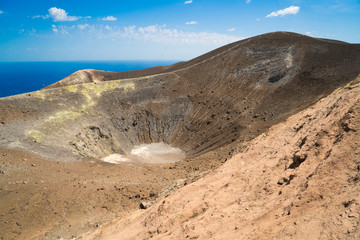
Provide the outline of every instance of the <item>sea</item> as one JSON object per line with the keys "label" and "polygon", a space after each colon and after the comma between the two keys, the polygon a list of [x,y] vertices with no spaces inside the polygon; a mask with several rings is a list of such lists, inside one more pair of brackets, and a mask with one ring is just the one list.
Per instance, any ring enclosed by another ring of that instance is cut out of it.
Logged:
{"label": "sea", "polygon": [[76,71],[86,69],[94,69],[99,70],[120,72],[125,71],[141,69],[157,66],[168,66],[179,61],[74,61],[68,62],[0,62],[0,97],[4,97],[35,91],[58,81],[68,76]]}

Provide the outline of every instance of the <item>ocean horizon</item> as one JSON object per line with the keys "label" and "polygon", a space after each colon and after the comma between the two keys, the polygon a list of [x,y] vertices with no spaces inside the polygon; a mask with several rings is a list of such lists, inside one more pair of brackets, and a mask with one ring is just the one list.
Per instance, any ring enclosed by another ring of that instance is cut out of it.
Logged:
{"label": "ocean horizon", "polygon": [[158,66],[167,66],[179,62],[174,60],[153,60],[141,61],[131,60],[127,61],[123,60],[117,61],[45,61],[23,62],[0,62],[0,98],[39,90],[66,77],[79,70],[88,69],[94,69],[99,70],[120,72],[141,69]]}

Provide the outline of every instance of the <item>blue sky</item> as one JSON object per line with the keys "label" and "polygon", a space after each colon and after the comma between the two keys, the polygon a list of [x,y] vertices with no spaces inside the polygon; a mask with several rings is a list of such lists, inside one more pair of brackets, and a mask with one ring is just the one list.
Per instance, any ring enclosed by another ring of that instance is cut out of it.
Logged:
{"label": "blue sky", "polygon": [[187,60],[228,43],[264,33],[275,31],[291,31],[316,37],[336,39],[353,43],[360,43],[360,0],[319,0],[315,1],[297,0],[161,0],[154,1],[136,0],[31,0],[0,0],[0,61],[62,61],[85,60]]}

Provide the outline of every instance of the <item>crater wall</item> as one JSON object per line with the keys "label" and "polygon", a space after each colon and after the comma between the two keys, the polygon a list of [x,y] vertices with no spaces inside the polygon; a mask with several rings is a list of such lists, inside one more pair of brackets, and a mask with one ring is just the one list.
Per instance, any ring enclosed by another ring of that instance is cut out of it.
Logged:
{"label": "crater wall", "polygon": [[240,41],[218,49],[190,61],[181,63],[168,67],[162,67],[122,73],[105,72],[92,70],[84,74],[74,74],[54,85],[40,91],[0,99],[0,108],[6,112],[8,108],[19,113],[15,116],[1,115],[1,130],[3,137],[0,141],[0,145],[9,148],[22,148],[47,158],[65,161],[73,161],[82,157],[90,157],[99,159],[114,153],[128,154],[135,145],[162,142],[182,149],[189,160],[211,152],[225,160],[228,155],[241,149],[242,144],[263,132],[271,126],[314,103],[338,87],[342,86],[359,74],[360,56],[360,46],[356,45],[311,38],[297,34],[280,32],[268,34]]}

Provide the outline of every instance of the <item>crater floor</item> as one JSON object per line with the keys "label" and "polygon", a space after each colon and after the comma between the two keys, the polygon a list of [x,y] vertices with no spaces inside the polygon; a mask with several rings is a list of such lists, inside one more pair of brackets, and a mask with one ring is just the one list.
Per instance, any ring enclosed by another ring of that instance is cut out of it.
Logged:
{"label": "crater floor", "polygon": [[144,144],[138,146],[134,146],[129,155],[125,155],[119,154],[112,154],[103,158],[102,161],[117,164],[123,163],[124,164],[135,164],[156,163],[163,164],[170,163],[174,163],[185,159],[185,153],[181,149],[172,147],[162,142],[158,143]]}

